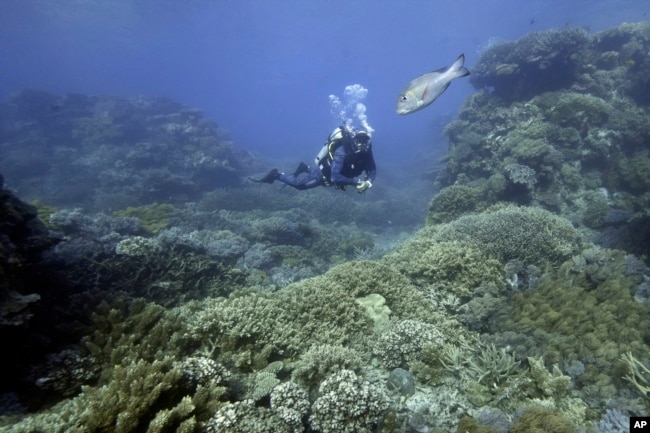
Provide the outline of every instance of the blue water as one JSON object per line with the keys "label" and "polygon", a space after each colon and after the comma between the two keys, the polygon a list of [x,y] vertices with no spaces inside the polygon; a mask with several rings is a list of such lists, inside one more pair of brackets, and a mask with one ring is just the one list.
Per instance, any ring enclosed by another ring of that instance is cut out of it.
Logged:
{"label": "blue water", "polygon": [[467,79],[457,80],[431,107],[406,117],[395,115],[395,99],[406,83],[419,74],[451,64],[460,53],[465,53],[469,70],[483,48],[496,39],[515,39],[527,33],[565,26],[584,26],[593,32],[625,22],[646,21],[650,5],[647,0],[536,0],[436,1],[340,0],[318,1],[290,0],[188,1],[154,0],[1,0],[0,7],[0,99],[5,99],[11,94],[28,86],[56,93],[76,92],[127,97],[138,95],[167,96],[200,109],[231,133],[232,140],[240,146],[263,155],[310,159],[339,120],[331,114],[330,95],[342,97],[346,86],[359,83],[368,93],[362,101],[366,108],[367,120],[374,130],[375,153],[379,166],[390,161],[408,161],[421,150],[446,151],[446,142],[440,131],[473,90]]}

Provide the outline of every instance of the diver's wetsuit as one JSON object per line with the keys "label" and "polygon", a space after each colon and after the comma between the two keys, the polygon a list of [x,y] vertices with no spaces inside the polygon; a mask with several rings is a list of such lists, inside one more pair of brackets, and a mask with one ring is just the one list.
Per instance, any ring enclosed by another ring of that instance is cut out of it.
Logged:
{"label": "diver's wetsuit", "polygon": [[326,185],[324,177],[319,166],[311,166],[308,173],[304,174],[298,174],[298,175],[282,173],[279,176],[278,180],[299,190],[304,190]]}
{"label": "diver's wetsuit", "polygon": [[[374,182],[376,175],[376,167],[371,148],[365,152],[353,153],[346,153],[345,146],[339,146],[335,151],[331,165],[322,169],[318,166],[311,166],[309,172],[303,175],[299,175],[280,173],[278,180],[288,185],[300,190],[309,189],[320,186],[328,186],[332,184],[341,187],[358,184],[356,177],[360,176],[365,170],[367,181]],[[328,177],[327,171],[331,171]]]}

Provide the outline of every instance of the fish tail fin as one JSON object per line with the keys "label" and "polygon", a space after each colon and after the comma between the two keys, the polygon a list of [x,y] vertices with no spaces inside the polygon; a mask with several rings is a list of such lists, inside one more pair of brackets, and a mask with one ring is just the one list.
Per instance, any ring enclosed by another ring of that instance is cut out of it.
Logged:
{"label": "fish tail fin", "polygon": [[453,74],[453,78],[458,78],[466,76],[470,74],[469,70],[463,66],[465,58],[464,54],[460,54],[453,64],[450,66],[449,71]]}

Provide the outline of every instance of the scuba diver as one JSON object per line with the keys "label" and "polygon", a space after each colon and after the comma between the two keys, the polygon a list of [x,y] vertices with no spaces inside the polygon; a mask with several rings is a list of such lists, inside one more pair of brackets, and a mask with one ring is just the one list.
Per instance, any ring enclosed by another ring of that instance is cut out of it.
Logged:
{"label": "scuba diver", "polygon": [[270,184],[277,180],[299,190],[309,189],[320,186],[329,186],[333,185],[338,189],[345,190],[347,186],[354,186],[359,193],[363,193],[371,187],[376,175],[376,168],[372,150],[372,144],[368,132],[364,130],[354,132],[343,126],[339,126],[329,136],[327,142],[316,157],[314,166],[310,167],[301,161],[294,173],[287,174],[274,169],[260,179],[249,178],[251,181]]}

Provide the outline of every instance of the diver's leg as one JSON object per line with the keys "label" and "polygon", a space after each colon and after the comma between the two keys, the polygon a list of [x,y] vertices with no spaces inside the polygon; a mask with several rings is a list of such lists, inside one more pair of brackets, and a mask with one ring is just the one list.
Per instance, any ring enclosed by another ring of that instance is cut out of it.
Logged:
{"label": "diver's leg", "polygon": [[308,165],[306,163],[302,162],[301,161],[293,174],[294,176],[298,176],[302,173],[309,173],[310,169]]}
{"label": "diver's leg", "polygon": [[260,183],[268,183],[270,184],[279,179],[280,175],[280,174],[278,170],[274,168],[268,173],[260,179],[256,179],[249,177],[249,180]]}
{"label": "diver's leg", "polygon": [[324,185],[325,183],[320,170],[318,167],[313,167],[306,176],[299,177],[295,175],[282,173],[279,176],[278,180],[299,190],[304,190],[313,188]]}

